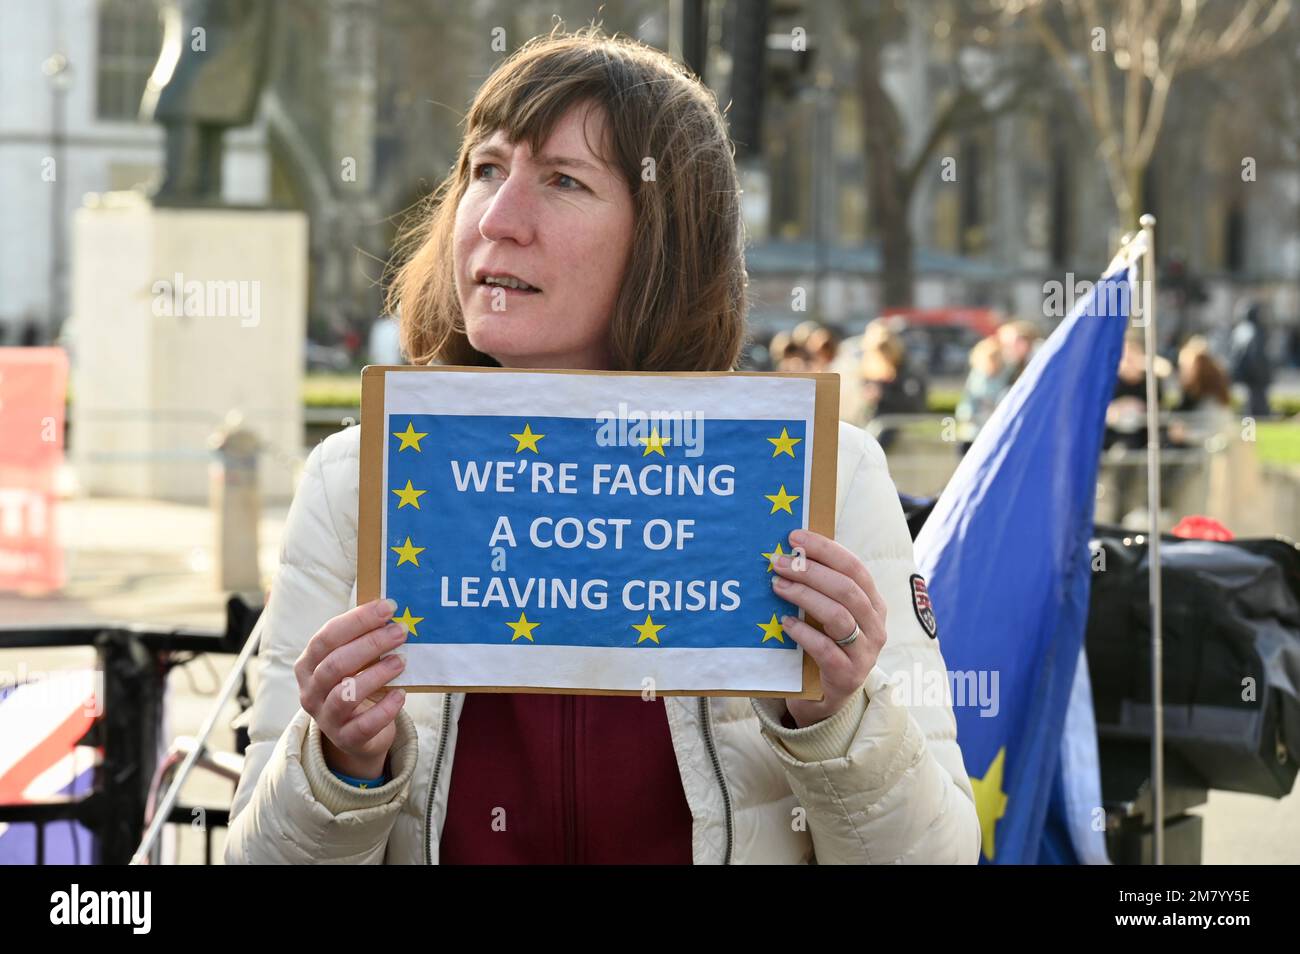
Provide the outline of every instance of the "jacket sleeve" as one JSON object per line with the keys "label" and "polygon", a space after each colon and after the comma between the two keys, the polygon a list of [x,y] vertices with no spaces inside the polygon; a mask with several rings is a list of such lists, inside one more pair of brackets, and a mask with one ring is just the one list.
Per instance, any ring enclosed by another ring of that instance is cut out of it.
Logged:
{"label": "jacket sleeve", "polygon": [[807,812],[807,822],[818,863],[977,863],[980,847],[980,830],[971,786],[958,746],[945,665],[937,642],[923,628],[914,609],[911,578],[916,572],[912,544],[898,497],[879,445],[860,429],[841,427],[841,438],[860,458],[841,494],[843,501],[835,538],[863,559],[886,604],[887,642],[866,681],[862,694],[825,722],[793,731],[779,724],[785,703],[779,698],[752,699],[764,736],[782,763],[794,793]]}
{"label": "jacket sleeve", "polygon": [[243,771],[232,804],[225,851],[226,863],[382,863],[391,829],[408,792],[417,754],[415,725],[404,711],[398,714],[396,739],[390,753],[392,780],[380,788],[364,791],[347,786],[326,770],[314,721],[301,709],[293,666],[309,639],[327,620],[349,609],[355,570],[355,527],[329,497],[332,488],[336,497],[356,486],[355,463],[332,437],[311,452],[284,528],[278,573],[253,635],[262,639],[252,667],[258,677],[249,722],[250,742]]}

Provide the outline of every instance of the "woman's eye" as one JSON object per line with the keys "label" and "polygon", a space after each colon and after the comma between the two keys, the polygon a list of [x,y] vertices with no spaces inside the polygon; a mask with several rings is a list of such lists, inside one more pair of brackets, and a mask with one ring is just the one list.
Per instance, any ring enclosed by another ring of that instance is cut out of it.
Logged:
{"label": "woman's eye", "polygon": [[581,190],[586,188],[583,184],[571,176],[561,173],[557,173],[555,181],[563,190]]}
{"label": "woman's eye", "polygon": [[495,173],[500,171],[498,166],[493,163],[477,163],[472,168],[472,178],[477,179],[482,179],[490,177],[486,174],[490,169],[493,173],[493,177],[495,177]]}

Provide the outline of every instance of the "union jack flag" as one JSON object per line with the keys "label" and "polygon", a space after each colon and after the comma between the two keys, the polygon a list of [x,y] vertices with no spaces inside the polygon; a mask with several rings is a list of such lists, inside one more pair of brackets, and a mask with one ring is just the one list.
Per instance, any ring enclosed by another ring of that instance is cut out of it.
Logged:
{"label": "union jack flag", "polygon": [[[93,747],[78,744],[94,722],[99,711],[98,674],[92,670],[71,670],[16,684],[0,686],[0,805],[26,804],[50,797],[80,795],[91,790],[96,753]],[[90,831],[75,821],[48,823],[45,828],[45,864],[90,864],[93,860],[93,839]],[[33,823],[0,823],[0,864],[36,864],[36,827]]]}

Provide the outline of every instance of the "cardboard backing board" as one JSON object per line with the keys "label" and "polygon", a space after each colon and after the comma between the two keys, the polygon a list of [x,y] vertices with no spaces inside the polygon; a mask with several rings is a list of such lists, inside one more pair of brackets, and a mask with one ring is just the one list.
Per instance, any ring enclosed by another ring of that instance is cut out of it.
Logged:
{"label": "cardboard backing board", "polygon": [[[357,567],[357,597],[359,605],[381,597],[382,568],[387,557],[382,536],[387,489],[384,485],[384,464],[386,449],[386,376],[393,374],[444,374],[448,372],[471,372],[475,374],[543,374],[657,377],[662,375],[646,372],[564,371],[448,366],[368,366],[362,370],[361,449]],[[813,444],[807,516],[808,528],[833,539],[834,535],[838,444],[839,375],[827,373],[737,372],[663,372],[662,377],[681,378],[751,377],[762,378],[800,378],[814,381]],[[821,699],[820,672],[811,656],[803,652],[802,692],[734,689],[655,689],[655,694],[668,695],[776,696]],[[402,685],[407,691],[522,692],[640,696],[644,690],[512,685],[491,686],[473,685]],[[810,617],[808,622],[820,629],[820,625]]]}

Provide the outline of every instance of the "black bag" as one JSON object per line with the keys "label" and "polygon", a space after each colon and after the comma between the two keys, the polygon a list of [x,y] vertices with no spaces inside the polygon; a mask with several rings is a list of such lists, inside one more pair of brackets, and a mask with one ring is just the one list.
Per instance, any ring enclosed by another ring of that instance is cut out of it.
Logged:
{"label": "black bag", "polygon": [[[1280,797],[1291,792],[1300,762],[1300,547],[1282,538],[1218,542],[1162,537],[1164,722],[1167,749],[1182,757],[1203,779],[1205,787]],[[1143,537],[1119,528],[1098,527],[1094,548],[1091,601],[1086,640],[1099,740],[1149,740],[1152,730],[1148,546]]]}

